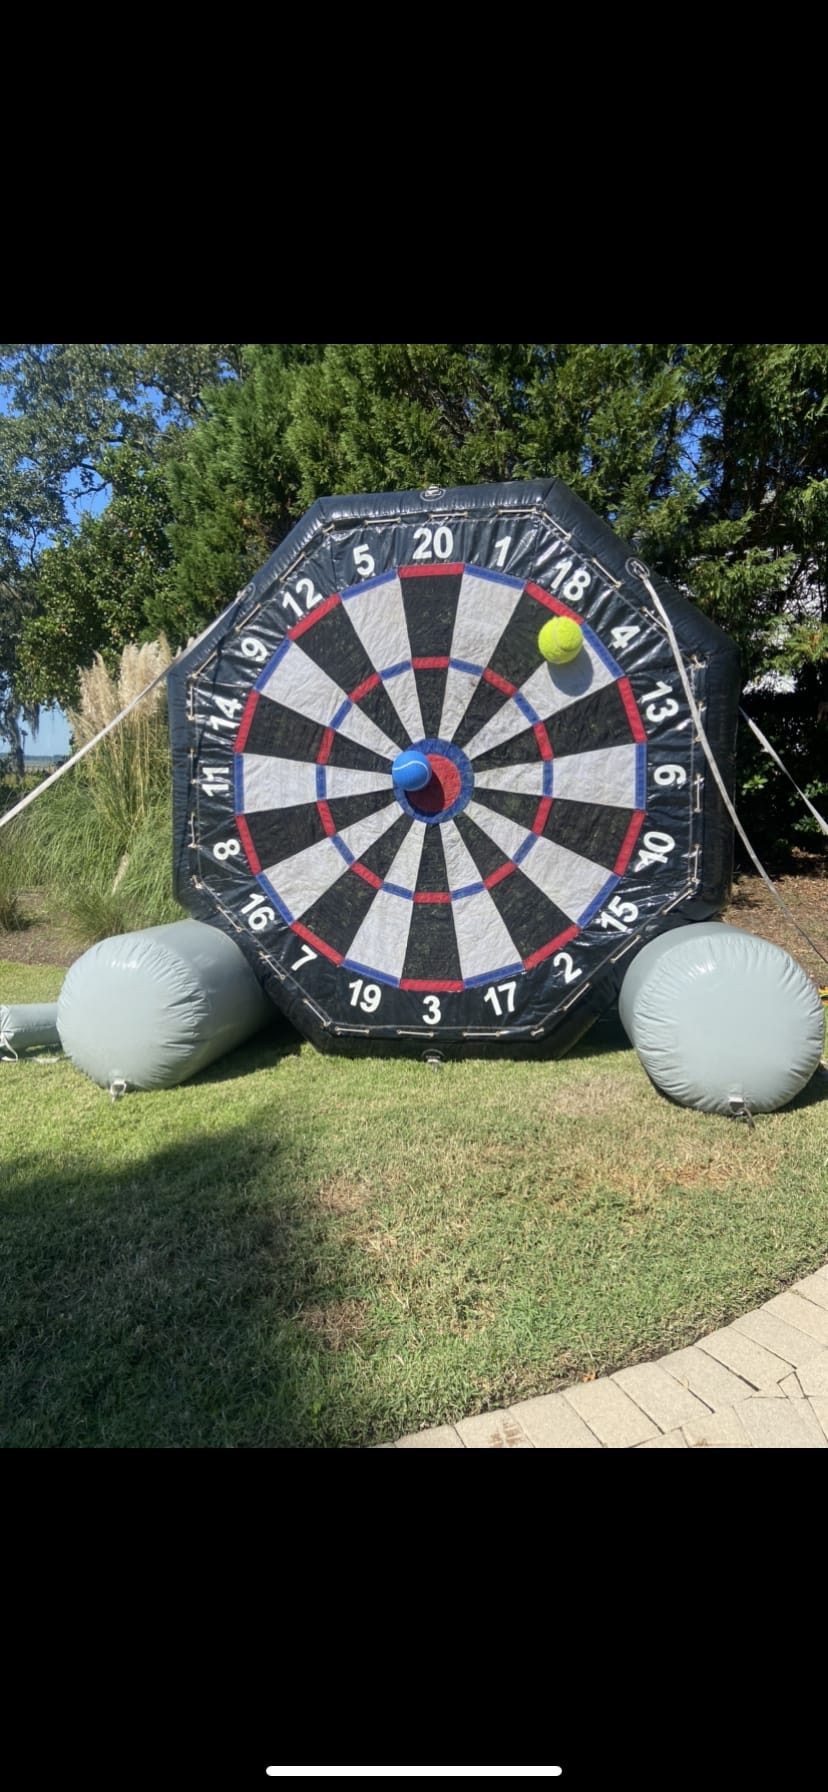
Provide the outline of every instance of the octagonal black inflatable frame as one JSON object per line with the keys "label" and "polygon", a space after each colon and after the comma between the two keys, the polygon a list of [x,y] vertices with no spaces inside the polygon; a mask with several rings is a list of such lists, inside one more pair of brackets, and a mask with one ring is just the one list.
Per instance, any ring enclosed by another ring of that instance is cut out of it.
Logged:
{"label": "octagonal black inflatable frame", "polygon": [[[321,1049],[466,1052],[565,1051],[613,999],[634,950],[667,926],[714,917],[728,898],[733,828],[703,755],[666,631],[642,583],[633,551],[559,480],[318,500],[200,643],[176,660],[167,679],[174,753],[175,892],[193,916],[230,933],[279,1009]],[[731,789],[739,696],[735,645],[678,591],[650,575],[671,622],[717,764]],[[548,664],[537,647],[539,629],[554,615],[574,617],[583,630],[583,651],[568,665]],[[434,771],[423,795],[394,786],[393,758],[411,746],[425,754]]]}

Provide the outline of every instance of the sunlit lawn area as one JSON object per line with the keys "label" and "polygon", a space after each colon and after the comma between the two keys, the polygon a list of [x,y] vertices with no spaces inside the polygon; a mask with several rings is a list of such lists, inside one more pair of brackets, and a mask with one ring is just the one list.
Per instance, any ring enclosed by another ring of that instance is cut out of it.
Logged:
{"label": "sunlit lawn area", "polygon": [[[276,1024],[275,1029],[178,1089],[112,1101],[64,1058],[0,1064],[0,1435],[6,1447],[165,1447],[364,1446],[554,1389],[690,1342],[828,1259],[828,1072],[821,1070],[795,1106],[746,1126],[672,1106],[655,1092],[617,1027],[600,1026],[559,1063],[450,1063],[437,1072],[415,1062],[325,1058]],[[65,973],[59,969],[0,964],[4,1001],[55,998]]]}

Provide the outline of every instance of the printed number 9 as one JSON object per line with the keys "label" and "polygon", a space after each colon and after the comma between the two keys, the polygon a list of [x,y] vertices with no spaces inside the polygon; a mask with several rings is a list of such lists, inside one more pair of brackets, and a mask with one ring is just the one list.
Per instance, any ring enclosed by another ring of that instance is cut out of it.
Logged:
{"label": "printed number 9", "polygon": [[263,662],[267,656],[267,650],[263,642],[254,636],[244,636],[241,642],[241,651],[245,657],[259,663]]}

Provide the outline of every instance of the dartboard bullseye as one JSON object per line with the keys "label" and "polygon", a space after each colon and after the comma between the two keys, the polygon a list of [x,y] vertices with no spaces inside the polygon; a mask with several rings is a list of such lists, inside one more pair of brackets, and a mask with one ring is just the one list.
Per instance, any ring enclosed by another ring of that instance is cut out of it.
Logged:
{"label": "dartboard bullseye", "polygon": [[[412,1050],[434,1038],[468,1049],[485,1040],[526,1043],[583,1030],[635,948],[665,924],[717,911],[729,876],[729,831],[714,785],[709,786],[672,649],[619,540],[558,482],[318,502],[205,640],[179,661],[170,682],[176,767],[177,891],[194,913],[232,931],[280,1007],[318,1044],[343,1050],[365,1039]],[[735,655],[728,640],[678,594],[659,586],[727,776],[738,701]]]}

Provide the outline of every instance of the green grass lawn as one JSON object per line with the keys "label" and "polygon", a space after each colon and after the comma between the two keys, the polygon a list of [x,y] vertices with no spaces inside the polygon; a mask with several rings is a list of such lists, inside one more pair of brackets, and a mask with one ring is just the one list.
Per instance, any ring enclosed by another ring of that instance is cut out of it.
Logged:
{"label": "green grass lawn", "polygon": [[[450,1063],[437,1072],[415,1062],[325,1058],[284,1030],[264,1035],[178,1089],[112,1101],[64,1058],[0,1064],[0,1439],[6,1447],[163,1447],[362,1446],[542,1393],[688,1343],[828,1259],[828,1072],[821,1070],[795,1106],[746,1126],[673,1106],[656,1094],[620,1033],[607,1026],[559,1063]],[[53,999],[64,971],[0,964],[0,992],[4,1001]]]}

